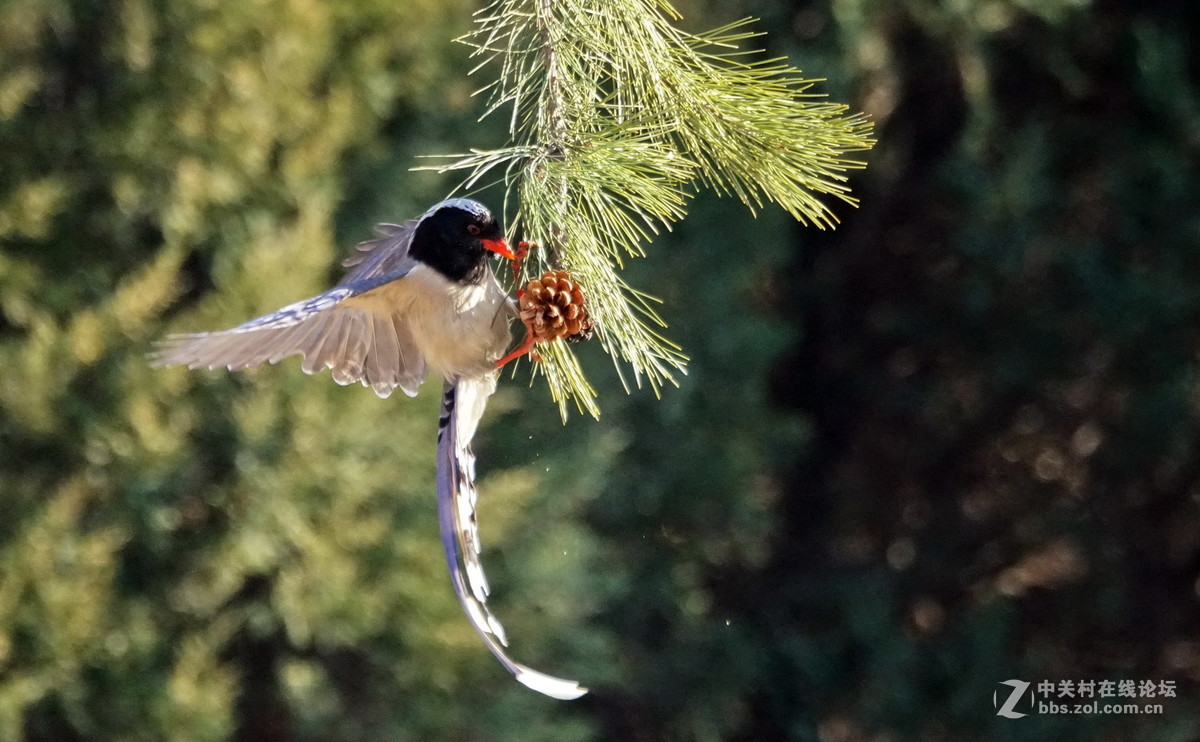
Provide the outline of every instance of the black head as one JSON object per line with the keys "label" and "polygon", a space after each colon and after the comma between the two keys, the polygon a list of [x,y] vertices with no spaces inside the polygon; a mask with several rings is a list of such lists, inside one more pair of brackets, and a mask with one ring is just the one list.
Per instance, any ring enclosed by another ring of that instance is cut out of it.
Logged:
{"label": "black head", "polygon": [[513,254],[505,241],[502,230],[488,209],[477,202],[466,199],[451,199],[435,205],[422,217],[413,235],[409,254],[437,271],[452,281],[462,283],[476,282],[484,276],[485,260],[489,251],[511,258]]}

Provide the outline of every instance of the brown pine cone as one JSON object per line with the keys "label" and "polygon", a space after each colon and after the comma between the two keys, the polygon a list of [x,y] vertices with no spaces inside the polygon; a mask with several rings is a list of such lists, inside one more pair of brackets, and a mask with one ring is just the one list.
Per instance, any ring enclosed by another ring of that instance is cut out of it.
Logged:
{"label": "brown pine cone", "polygon": [[570,341],[591,338],[592,324],[585,307],[585,298],[581,287],[571,279],[566,271],[546,271],[540,278],[529,282],[519,300],[521,318],[531,326],[536,340],[544,342],[564,338]]}

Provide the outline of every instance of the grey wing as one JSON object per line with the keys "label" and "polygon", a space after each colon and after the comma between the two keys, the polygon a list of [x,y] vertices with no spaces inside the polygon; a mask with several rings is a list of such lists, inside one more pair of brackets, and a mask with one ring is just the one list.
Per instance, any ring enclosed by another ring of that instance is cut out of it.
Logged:
{"label": "grey wing", "polygon": [[545,674],[515,661],[504,651],[507,641],[503,627],[486,605],[489,589],[480,560],[480,546],[476,516],[477,492],[474,485],[475,460],[470,443],[489,396],[494,390],[498,374],[494,372],[486,377],[447,381],[444,389],[441,419],[439,424],[436,468],[439,519],[443,544],[454,590],[470,621],[491,652],[518,681],[530,688],[556,699],[571,700],[584,695],[588,690],[575,681]]}
{"label": "grey wing", "polygon": [[407,292],[404,278],[411,269],[410,263],[393,272],[366,279],[346,282],[330,290],[225,331],[173,336],[158,345],[152,360],[156,366],[183,365],[192,368],[242,370],[295,355],[303,356],[302,370],[310,374],[329,367],[335,381],[344,385],[359,381],[384,398],[397,388],[413,397],[426,376],[426,362],[416,347],[402,309]]}
{"label": "grey wing", "polygon": [[394,272],[411,262],[408,256],[413,234],[420,220],[411,220],[402,225],[383,223],[376,225],[375,230],[381,237],[357,243],[356,248],[357,253],[344,260],[342,265],[351,269],[342,282],[347,283]]}

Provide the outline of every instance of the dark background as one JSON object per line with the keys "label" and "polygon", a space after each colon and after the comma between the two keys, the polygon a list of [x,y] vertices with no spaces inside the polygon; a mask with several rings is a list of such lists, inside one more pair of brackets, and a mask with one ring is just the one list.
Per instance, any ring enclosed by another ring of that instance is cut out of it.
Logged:
{"label": "dark background", "polygon": [[[512,682],[486,653],[459,612],[444,574],[431,492],[436,395],[380,401],[369,391],[305,377],[294,362],[246,375],[150,370],[143,356],[164,333],[224,327],[320,290],[338,277],[337,259],[377,221],[406,219],[445,195],[451,181],[410,170],[418,157],[499,143],[498,121],[479,124],[467,48],[448,42],[471,27],[466,1],[42,2],[0,4],[0,740],[43,742],[110,740],[1045,740],[1200,740],[1200,377],[1196,374],[1200,309],[1200,6],[1175,3],[1068,0],[749,2],[682,5],[691,29],[755,14],[768,48],[825,82],[821,90],[873,116],[879,139],[834,232],[798,227],[773,208],[753,219],[739,203],[700,193],[684,222],[627,271],[633,284],[663,298],[671,335],[694,359],[677,389],[626,396],[598,347],[582,350],[604,414],[562,426],[543,386],[506,381],[479,440],[485,558],[517,658],[593,688],[580,702],[554,703]],[[998,717],[992,699],[1007,679],[1175,682],[1160,714]]]}

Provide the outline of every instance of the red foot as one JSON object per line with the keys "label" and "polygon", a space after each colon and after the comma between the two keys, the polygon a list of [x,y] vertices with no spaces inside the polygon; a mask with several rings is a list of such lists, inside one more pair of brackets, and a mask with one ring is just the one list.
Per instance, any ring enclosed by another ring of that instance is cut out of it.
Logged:
{"label": "red foot", "polygon": [[537,244],[522,240],[518,244],[512,264],[514,280],[515,283],[519,283],[524,261],[532,248],[537,247]]}
{"label": "red foot", "polygon": [[513,361],[530,352],[536,341],[534,334],[530,325],[525,322],[526,331],[526,335],[520,346],[496,362],[496,368],[500,368],[512,361]]}
{"label": "red foot", "polygon": [[[529,323],[525,321],[526,335],[521,344],[511,352],[496,362],[496,368],[500,368],[507,364],[523,356],[531,351],[536,341],[532,328]],[[524,261],[531,249],[537,247],[538,244],[522,240],[518,244],[512,263],[514,282],[519,284]],[[524,294],[524,288],[517,288],[517,295],[518,302]]]}

